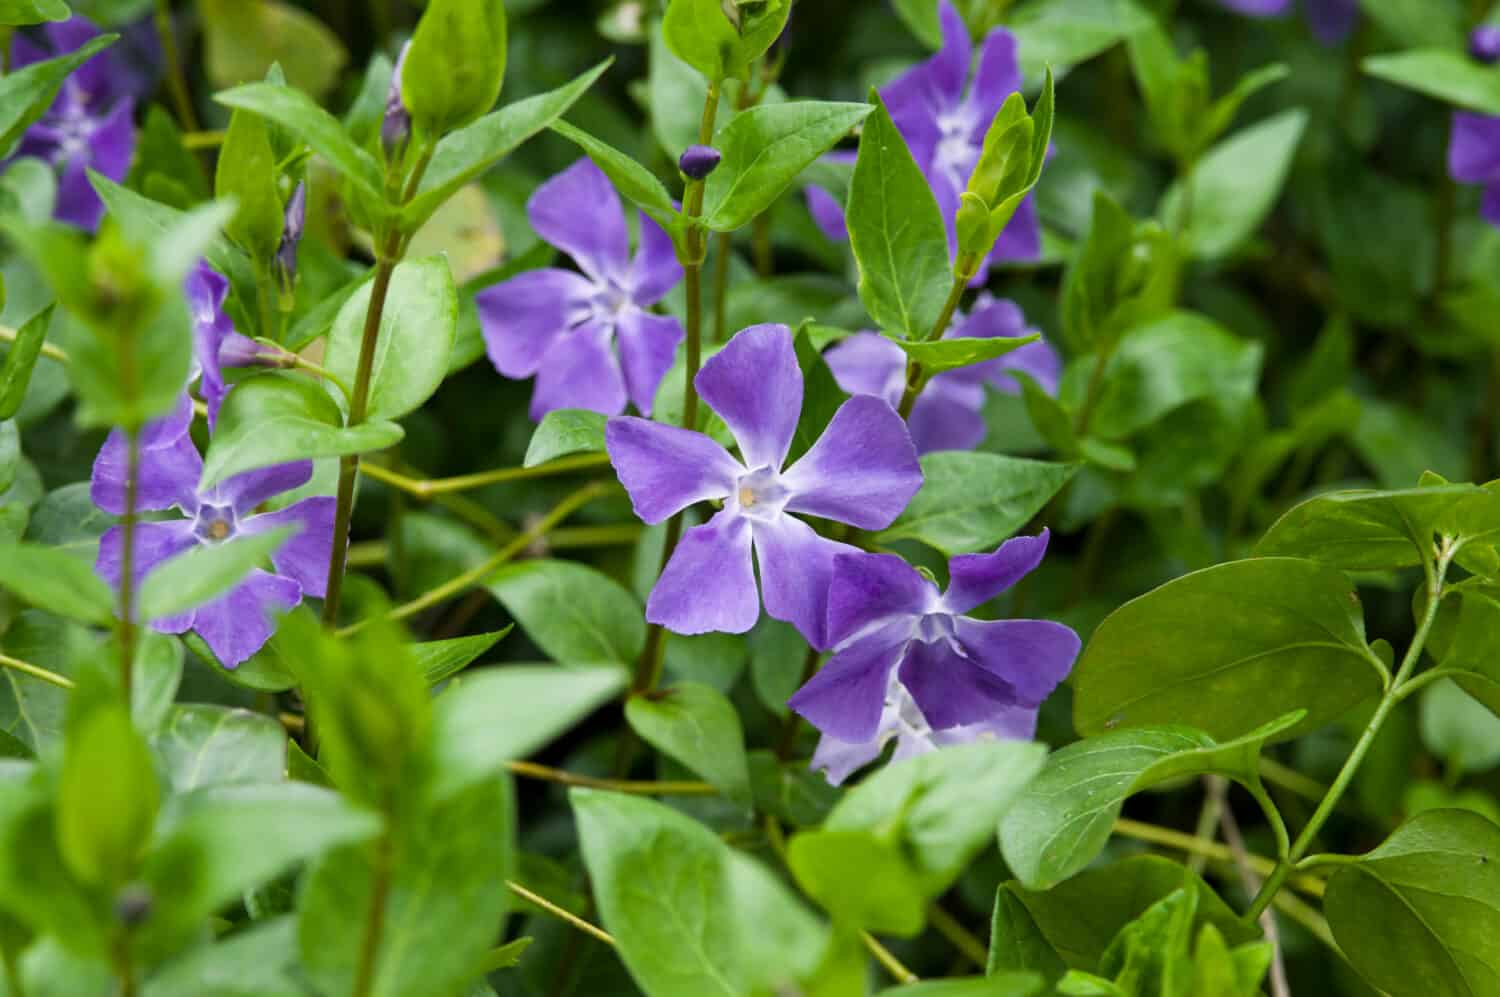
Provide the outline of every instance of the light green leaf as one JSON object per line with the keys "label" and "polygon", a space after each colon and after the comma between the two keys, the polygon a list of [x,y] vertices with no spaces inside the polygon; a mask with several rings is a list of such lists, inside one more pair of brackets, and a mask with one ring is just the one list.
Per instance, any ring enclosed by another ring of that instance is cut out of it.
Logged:
{"label": "light green leaf", "polygon": [[538,466],[564,456],[580,453],[603,453],[605,449],[604,431],[607,417],[600,413],[579,409],[557,409],[547,413],[534,431],[522,465],[528,468]]}
{"label": "light green leaf", "polygon": [[460,672],[485,653],[508,634],[512,628],[508,626],[497,631],[450,639],[416,643],[408,647],[412,660],[422,672],[429,685],[434,685]]}
{"label": "light green leaf", "polygon": [[429,0],[406,51],[402,77],[402,98],[418,131],[432,139],[468,124],[490,110],[501,93],[507,60],[507,21],[504,0]]}
{"label": "light green leaf", "polygon": [[1420,702],[1420,729],[1423,743],[1434,756],[1444,762],[1454,772],[1483,772],[1500,764],[1500,718],[1470,697],[1454,682],[1441,679],[1423,690]]}
{"label": "light green leaf", "polygon": [[65,21],[70,15],[69,7],[61,0],[0,0],[0,25],[21,26],[46,22]]}
{"label": "light green leaf", "polygon": [[789,0],[773,0],[758,4],[724,4],[719,0],[670,0],[662,25],[662,32],[666,42],[678,56],[710,80],[717,81],[726,77],[747,75],[751,63],[767,51],[785,26],[791,7]]}
{"label": "light green leaf", "polygon": [[707,780],[731,800],[747,808],[752,803],[744,736],[738,713],[725,696],[709,686],[693,682],[682,682],[660,691],[631,697],[626,703],[625,714],[630,727],[645,741]]}
{"label": "light green leaf", "polygon": [[1486,499],[1489,493],[1474,485],[1446,485],[1435,487],[1387,491],[1356,490],[1327,493],[1297,504],[1272,525],[1255,549],[1259,556],[1286,555],[1308,557],[1332,564],[1346,571],[1386,570],[1417,565],[1434,556],[1433,530],[1444,514],[1474,499]]}
{"label": "light green leaf", "polygon": [[948,555],[991,550],[1022,527],[1063,487],[1076,471],[1076,465],[1057,464],[986,453],[940,451],[921,458],[924,485],[894,524],[876,536],[882,546],[899,540],[918,540]]}
{"label": "light green leaf", "polygon": [[1040,333],[1026,336],[981,338],[954,338],[923,342],[896,341],[910,359],[922,365],[924,373],[934,374],[970,366],[988,361],[1040,340]]}
{"label": "light green leaf", "polygon": [[273,718],[246,710],[206,704],[179,704],[171,709],[166,719],[153,738],[153,747],[162,760],[165,772],[174,790],[180,793],[207,786],[249,783],[275,783],[285,777],[287,738],[279,723]]}
{"label": "light green leaf", "polygon": [[252,111],[287,128],[333,165],[338,172],[374,199],[382,198],[382,172],[374,157],[354,143],[340,122],[301,91],[292,87],[263,82],[242,85],[216,95],[215,99],[226,106]]}
{"label": "light green leaf", "polygon": [[1362,67],[1367,74],[1466,110],[1487,115],[1500,115],[1500,74],[1466,55],[1455,49],[1422,49],[1372,56],[1363,60]]}
{"label": "light green leaf", "polygon": [[[54,307],[49,305],[26,322],[17,331],[15,341],[9,345],[4,360],[0,364],[0,421],[12,419],[18,413],[26,395],[36,363],[46,339]],[[6,480],[0,487],[1,492],[10,485]]]}
{"label": "light green leaf", "polygon": [[860,929],[906,937],[916,936],[924,927],[926,900],[921,883],[896,847],[869,831],[817,830],[797,834],[788,845],[787,861],[800,888],[833,915],[846,929]]}
{"label": "light green leaf", "polygon": [[262,533],[245,535],[223,543],[198,545],[152,571],[141,586],[138,610],[142,618],[152,620],[178,615],[211,602],[233,589],[298,531],[289,525]]}
{"label": "light green leaf", "polygon": [[639,604],[618,582],[580,563],[549,560],[533,560],[501,567],[487,584],[488,589],[510,612],[530,638],[554,660],[572,665],[610,662],[628,664],[634,661],[645,641],[645,629]]}
{"label": "light green leaf", "polygon": [[661,181],[645,167],[624,153],[563,120],[555,120],[550,126],[553,131],[579,146],[606,175],[624,198],[637,206],[675,238],[683,231],[684,223],[681,214]]}
{"label": "light green leaf", "polygon": [[143,997],[200,997],[207,992],[231,997],[304,997],[304,992],[295,976],[296,954],[296,921],[291,915],[282,915],[252,925],[212,944],[196,947],[169,962],[146,982]]}
{"label": "light green leaf", "polygon": [[284,0],[257,0],[253,4],[237,0],[199,0],[206,49],[205,68],[212,86],[220,88],[262,79],[273,65],[280,68],[291,85],[316,97],[323,97],[338,83],[349,56],[338,35],[307,11]]}
{"label": "light green leaf", "polygon": [[1152,23],[1150,14],[1133,0],[1029,0],[1015,7],[1008,20],[1008,27],[1015,36],[1022,70],[1028,79],[1036,79],[1048,66],[1065,67],[1084,62]]}
{"label": "light green leaf", "polygon": [[13,543],[0,547],[0,587],[8,589],[25,601],[50,612],[86,623],[106,624],[114,617],[114,597],[108,585],[97,575],[89,562],[61,549],[30,543]]}

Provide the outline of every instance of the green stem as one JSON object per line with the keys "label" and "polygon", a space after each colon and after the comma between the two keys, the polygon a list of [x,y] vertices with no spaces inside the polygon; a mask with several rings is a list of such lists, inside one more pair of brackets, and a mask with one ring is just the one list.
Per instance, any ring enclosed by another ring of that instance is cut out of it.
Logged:
{"label": "green stem", "polygon": [[603,452],[564,457],[538,466],[505,468],[442,479],[416,479],[377,465],[365,465],[364,474],[423,500],[450,493],[465,491],[508,482],[546,477],[607,466],[610,458]]}
{"label": "green stem", "polygon": [[[59,347],[44,342],[40,351],[40,355],[60,363],[68,363],[70,359],[69,355]],[[6,342],[13,343],[17,340],[18,334],[17,330],[0,324],[0,342]]]}
{"label": "green stem", "polygon": [[1075,435],[1082,437],[1086,436],[1095,409],[1098,403],[1103,383],[1105,371],[1114,351],[1112,346],[1099,354],[1088,383],[1083,404],[1079,412],[1075,426]]}
{"label": "green stem", "polygon": [[[945,332],[958,308],[969,279],[960,274],[955,274],[953,285],[938,318],[922,341],[929,342],[938,339]],[[916,400],[926,380],[920,364],[914,360],[908,360],[905,391],[899,405],[898,411],[903,420],[908,419]]]}
{"label": "green stem", "polygon": [[0,952],[0,959],[3,959],[3,966],[7,989],[10,997],[25,997],[26,992],[25,985],[20,972],[17,956],[9,947],[4,947]]}
{"label": "green stem", "polygon": [[774,272],[774,258],[771,237],[771,220],[769,212],[764,212],[753,221],[752,234],[753,254],[757,276],[763,279],[770,278]]}
{"label": "green stem", "polygon": [[135,626],[134,543],[137,520],[137,504],[140,464],[139,429],[128,433],[128,454],[125,505],[121,525],[122,552],[119,591],[119,626],[120,660],[119,664],[121,688],[126,701],[130,703],[136,631]]}
{"label": "green stem", "polygon": [[197,133],[200,129],[193,107],[178,49],[171,19],[170,0],[157,0],[155,11],[155,28],[161,43],[166,67],[167,82],[179,120],[184,131]]}
{"label": "green stem", "polygon": [[1247,923],[1254,921],[1269,905],[1289,874],[1306,853],[1350,784],[1387,718],[1403,697],[1404,687],[1420,659],[1444,594],[1443,589],[1447,571],[1455,550],[1445,541],[1434,566],[1424,562],[1427,580],[1427,603],[1412,641],[1394,677],[1330,788],[1291,847],[1289,854],[1278,863],[1243,917]]}
{"label": "green stem", "polygon": [[0,667],[27,675],[49,683],[60,688],[70,690],[76,686],[73,680],[41,667],[7,655],[0,653]]}
{"label": "green stem", "polygon": [[356,979],[352,992],[353,997],[369,997],[375,981],[378,953],[384,928],[393,871],[393,843],[391,834],[387,829],[375,843],[374,879],[371,898],[362,939]]}
{"label": "green stem", "polygon": [[654,781],[601,778],[573,773],[525,761],[506,762],[507,769],[515,775],[572,786],[595,788],[636,795],[660,795],[709,796],[717,794],[717,789],[709,783],[689,781]]}

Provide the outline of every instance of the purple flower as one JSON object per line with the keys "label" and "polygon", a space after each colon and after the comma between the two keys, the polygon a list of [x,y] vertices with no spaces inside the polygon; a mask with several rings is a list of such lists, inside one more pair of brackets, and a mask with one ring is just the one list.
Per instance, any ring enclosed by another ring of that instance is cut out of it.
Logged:
{"label": "purple flower", "polygon": [[[919,455],[940,450],[969,450],[984,439],[986,428],[982,415],[985,383],[1007,394],[1018,394],[1021,388],[1009,372],[1015,370],[1032,376],[1046,392],[1055,393],[1061,373],[1062,359],[1054,347],[1043,339],[990,361],[936,375],[927,384],[913,406],[908,424]],[[906,355],[895,342],[875,332],[860,332],[838,343],[824,355],[838,385],[851,394],[875,395],[897,406],[906,387]],[[1017,337],[1032,334],[1019,307],[1009,300],[996,300],[986,293],[980,296],[969,316],[953,323],[943,338],[972,338]]]}
{"label": "purple flower", "polygon": [[649,415],[657,387],[673,361],[683,330],[677,319],[647,311],[683,278],[670,237],[651,219],[641,216],[639,248],[631,260],[627,224],[618,196],[601,170],[586,158],[544,183],[528,202],[528,216],[538,235],[573,258],[583,273],[551,268],[528,271],[479,293],[476,299],[488,355],[500,374],[515,379],[537,376],[529,413],[535,421],[556,408],[582,408],[613,416],[624,411],[628,399],[641,413]]}
{"label": "purple flower", "polygon": [[1044,530],[1039,536],[1009,539],[995,553],[958,555],[949,561],[950,585],[945,593],[898,556],[857,553],[837,556],[828,597],[827,637],[835,652],[822,669],[787,702],[825,736],[815,761],[837,780],[879,753],[886,739],[905,736],[907,753],[982,735],[1018,736],[1030,731],[1034,711],[1068,673],[1082,644],[1075,632],[1060,623],[1038,620],[981,621],[962,615],[1009,588],[1036,567],[1045,555],[1049,534]]}
{"label": "purple flower", "polygon": [[381,134],[382,149],[388,159],[398,159],[404,154],[411,131],[411,116],[404,104],[402,89],[402,73],[411,42],[407,41],[401,48],[392,73],[382,119]]}
{"label": "purple flower", "polygon": [[[1351,33],[1358,18],[1359,9],[1358,0],[1303,0],[1302,4],[1304,17],[1316,38],[1327,47],[1337,44]],[[1292,0],[1219,0],[1224,7],[1249,17],[1266,18],[1281,16],[1289,9]]]}
{"label": "purple flower", "polygon": [[[194,629],[226,667],[234,668],[257,652],[274,632],[272,616],[296,606],[305,595],[323,597],[332,543],[336,500],[330,497],[307,498],[276,512],[255,514],[257,505],[306,483],[312,476],[311,461],[279,465],[237,475],[204,493],[197,490],[203,462],[188,432],[192,411],[186,396],[172,415],[151,424],[142,435],[136,506],[138,511],[179,510],[186,518],[136,523],[132,573],[138,583],[164,562],[201,544],[213,544],[291,524],[301,528],[271,556],[274,572],[255,569],[243,583],[219,599],[181,615],[149,622],[159,632],[179,634]],[[114,431],[101,450],[93,467],[91,495],[97,507],[120,516],[126,507],[128,443],[122,432]],[[118,586],[122,572],[122,528],[114,527],[102,536],[95,570],[109,583]]]}
{"label": "purple flower", "polygon": [[1468,48],[1469,55],[1474,59],[1486,65],[1491,65],[1500,60],[1500,24],[1485,24],[1474,29],[1470,36]]}
{"label": "purple flower", "polygon": [[[970,85],[970,68],[973,48],[967,28],[950,0],[942,0],[939,8],[944,44],[935,56],[900,76],[881,92],[892,119],[930,183],[948,227],[950,249],[956,245],[954,219],[961,195],[981,154],[986,132],[1007,97],[1021,88],[1022,77],[1017,60],[1017,40],[1008,30],[997,28],[988,33],[980,52],[978,69]],[[990,263],[1011,260],[1033,261],[1041,256],[1041,230],[1033,195],[1024,199],[974,279],[977,286],[985,281]]]}
{"label": "purple flower", "polygon": [[706,523],[686,532],[648,598],[646,619],[679,633],[746,632],[757,622],[760,606],[751,554],[758,563],[766,610],[772,617],[792,623],[816,647],[824,647],[828,588],[835,556],[854,549],[823,537],[791,513],[822,517],[864,529],[881,529],[893,522],[921,485],[921,472],[907,428],[884,400],[866,396],[852,398],[839,408],[823,434],[799,460],[782,471],[800,417],[804,384],[788,327],[761,324],[743,330],[703,366],[694,383],[705,404],[725,420],[740,449],[738,460],[705,434],[630,417],[610,418],[606,428],[607,452],[639,518],[656,524],[700,501],[723,500],[722,508]]}
{"label": "purple flower", "polygon": [[[53,164],[61,172],[54,216],[61,221],[89,231],[96,230],[104,212],[104,205],[90,184],[86,173],[91,168],[117,182],[125,180],[134,150],[135,134],[132,120],[134,100],[121,83],[126,75],[117,67],[108,49],[90,58],[65,80],[51,107],[24,134],[16,155],[40,158]],[[15,36],[11,65],[17,69],[77,50],[100,33],[92,23],[79,16],[43,27],[47,48],[22,35]]]}
{"label": "purple flower", "polygon": [[1454,180],[1461,183],[1484,185],[1484,191],[1481,203],[1481,216],[1492,225],[1500,226],[1500,117],[1456,110],[1453,114],[1451,136],[1448,151],[1448,170]]}
{"label": "purple flower", "polygon": [[213,429],[222,402],[229,390],[222,373],[224,366],[250,366],[262,360],[264,353],[259,345],[236,331],[233,323],[223,309],[228,290],[228,281],[201,261],[185,278],[184,289],[194,328],[194,357],[189,382],[200,377],[200,392],[207,406],[209,427]]}

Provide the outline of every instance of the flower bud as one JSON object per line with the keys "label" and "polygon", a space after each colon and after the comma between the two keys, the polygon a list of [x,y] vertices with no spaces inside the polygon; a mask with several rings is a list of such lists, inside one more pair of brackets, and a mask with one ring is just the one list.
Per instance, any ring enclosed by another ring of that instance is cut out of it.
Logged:
{"label": "flower bud", "polygon": [[402,95],[402,70],[411,44],[409,40],[401,49],[393,70],[385,106],[381,129],[381,142],[384,153],[388,160],[399,159],[404,153],[411,133],[411,116],[404,103]]}
{"label": "flower bud", "polygon": [[126,886],[117,896],[115,903],[115,914],[120,923],[128,927],[135,927],[143,923],[150,917],[154,904],[154,897],[148,886],[139,883]]}
{"label": "flower bud", "polygon": [[1468,50],[1472,58],[1487,65],[1493,64],[1500,60],[1500,24],[1486,24],[1478,27],[1470,34]]}
{"label": "flower bud", "polygon": [[283,294],[291,294],[295,284],[298,247],[303,234],[306,214],[306,196],[305,183],[299,182],[285,206],[285,217],[282,235],[275,257],[274,266]]}
{"label": "flower bud", "polygon": [[712,147],[703,145],[694,145],[686,149],[679,159],[679,167],[682,173],[691,180],[698,181],[706,179],[718,166],[722,158],[721,153]]}

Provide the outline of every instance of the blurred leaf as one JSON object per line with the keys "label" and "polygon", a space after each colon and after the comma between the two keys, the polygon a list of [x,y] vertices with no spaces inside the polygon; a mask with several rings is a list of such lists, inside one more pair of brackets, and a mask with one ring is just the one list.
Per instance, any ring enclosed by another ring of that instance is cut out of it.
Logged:
{"label": "blurred leaf", "polygon": [[304,992],[295,979],[296,922],[292,916],[284,915],[252,925],[210,945],[197,947],[170,961],[147,981],[143,991],[144,997],[198,997],[208,992],[229,997],[304,997]]}
{"label": "blurred leaf", "polygon": [[1151,16],[1133,0],[1028,0],[1017,6],[1008,19],[1008,27],[1015,36],[1022,70],[1028,79],[1036,79],[1049,66],[1060,68],[1084,62],[1151,24]]}
{"label": "blurred leaf", "polygon": [[411,644],[409,648],[412,659],[421,671],[429,685],[434,685],[447,679],[460,672],[484,654],[510,632],[511,626],[498,631],[456,638]]}
{"label": "blurred leaf", "polygon": [[1500,763],[1500,718],[1469,697],[1453,681],[1439,680],[1423,691],[1420,702],[1420,727],[1423,743],[1432,754],[1458,772],[1483,772]]}
{"label": "blurred leaf", "polygon": [[94,38],[69,54],[35,63],[7,74],[0,81],[0,154],[9,156],[21,135],[47,111],[66,78],[94,55],[115,42],[119,35],[107,34]]}
{"label": "blurred leaf", "polygon": [[1377,398],[1364,398],[1362,402],[1360,422],[1351,440],[1360,457],[1372,467],[1381,487],[1388,489],[1406,488],[1426,471],[1435,471],[1451,479],[1462,479],[1466,463],[1463,442],[1452,433],[1412,409]]}
{"label": "blurred leaf", "polygon": [[625,703],[625,715],[630,727],[646,742],[707,780],[730,800],[747,808],[751,802],[750,780],[745,751],[745,740],[738,713],[723,693],[701,683],[682,682],[665,689],[630,697]]}
{"label": "blurred leaf", "polygon": [[0,0],[0,25],[18,26],[66,20],[70,15],[67,4],[60,0]]}
{"label": "blurred leaf", "polygon": [[287,525],[263,533],[247,534],[224,543],[201,543],[150,572],[141,586],[137,612],[142,619],[155,620],[178,615],[210,603],[233,590],[301,528]]}
{"label": "blurred leaf", "polygon": [[827,910],[845,929],[862,929],[910,938],[920,933],[925,923],[926,896],[913,870],[894,846],[870,831],[813,830],[796,835],[789,844],[787,861],[800,888]]}
{"label": "blurred leaf", "polygon": [[918,540],[947,555],[990,550],[1028,523],[1075,473],[1076,465],[1049,463],[994,454],[941,451],[921,457],[924,485],[894,524],[875,537],[882,546],[898,540]]}
{"label": "blurred leaf", "polygon": [[341,176],[359,187],[372,198],[380,198],[383,187],[382,171],[372,155],[354,143],[340,122],[301,91],[288,86],[260,82],[245,84],[215,95],[218,102],[232,108],[242,108],[256,113],[287,128],[331,164]]}
{"label": "blurred leaf", "polygon": [[624,665],[633,663],[645,641],[645,628],[639,604],[618,582],[580,563],[548,560],[533,560],[501,567],[485,585],[507,609],[530,638],[554,660],[569,665],[615,662]]}
{"label": "blurred leaf", "polygon": [[305,10],[277,0],[197,0],[205,34],[207,75],[216,89],[263,79],[273,63],[281,67],[289,84],[318,98],[326,95],[333,88],[348,61],[348,53],[337,35]]}
{"label": "blurred leaf", "polygon": [[[688,146],[698,144],[707,84],[703,76],[673,52],[660,31],[650,31],[649,62],[647,79],[648,107],[653,131],[662,150],[674,162]],[[722,88],[716,120],[726,122],[734,112],[733,102],[726,88]]]}
{"label": "blurred leaf", "polygon": [[430,0],[412,35],[402,72],[402,100],[419,132],[431,140],[462,127],[491,110],[501,91],[507,62],[507,18],[503,0]]}
{"label": "blurred leaf", "polygon": [[1500,75],[1478,61],[1457,50],[1457,45],[1452,49],[1420,49],[1367,57],[1361,64],[1365,72],[1377,78],[1418,92],[1447,104],[1457,105],[1462,109],[1488,115],[1500,115]]}
{"label": "blurred leaf", "polygon": [[98,577],[90,563],[60,549],[32,543],[13,543],[0,548],[0,587],[8,589],[35,606],[84,623],[107,624],[114,618],[114,597],[108,585]]}
{"label": "blurred leaf", "polygon": [[[48,332],[54,307],[48,306],[25,323],[17,331],[15,341],[10,345],[0,366],[0,422],[12,419],[20,409]],[[0,463],[0,490],[9,487],[9,479],[3,478],[5,468]]]}
{"label": "blurred leaf", "polygon": [[57,785],[57,843],[65,864],[78,879],[107,891],[119,888],[133,875],[156,819],[161,793],[151,756],[124,705],[105,696],[95,701],[83,700],[76,696],[70,706],[65,732],[63,759]]}
{"label": "blurred leaf", "polygon": [[180,704],[173,706],[161,728],[154,735],[153,746],[162,759],[164,770],[175,793],[183,793],[200,787],[244,783],[276,783],[285,777],[288,738],[274,718],[246,710],[206,704]]}

